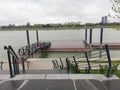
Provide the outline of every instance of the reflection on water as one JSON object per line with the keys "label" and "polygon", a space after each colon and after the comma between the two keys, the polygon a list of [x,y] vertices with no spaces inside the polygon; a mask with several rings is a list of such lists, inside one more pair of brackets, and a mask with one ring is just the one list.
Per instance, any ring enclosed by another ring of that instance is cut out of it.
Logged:
{"label": "reflection on water", "polygon": [[39,56],[38,58],[48,58],[49,56],[49,52],[48,52],[42,51],[44,52],[38,52]]}

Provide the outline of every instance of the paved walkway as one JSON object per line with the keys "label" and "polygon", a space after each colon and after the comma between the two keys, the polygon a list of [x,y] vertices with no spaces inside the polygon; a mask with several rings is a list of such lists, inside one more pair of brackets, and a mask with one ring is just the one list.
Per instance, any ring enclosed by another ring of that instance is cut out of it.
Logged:
{"label": "paved walkway", "polygon": [[[31,74],[26,74],[24,75],[17,75],[16,77],[12,78],[8,78],[7,75],[3,77],[5,78],[3,79],[4,78],[0,78],[0,90],[120,90],[120,79],[115,78],[115,75],[114,78],[109,79],[102,75],[98,74],[95,75],[91,74],[86,74],[88,75],[84,74],[41,74],[37,75],[39,74],[34,75],[36,74],[30,75]],[[1,74],[0,76],[1,77]]]}

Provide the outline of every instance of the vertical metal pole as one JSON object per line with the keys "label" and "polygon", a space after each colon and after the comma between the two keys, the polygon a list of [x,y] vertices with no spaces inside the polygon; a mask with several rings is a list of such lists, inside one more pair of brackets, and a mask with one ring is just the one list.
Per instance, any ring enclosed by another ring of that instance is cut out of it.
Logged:
{"label": "vertical metal pole", "polygon": [[100,39],[100,45],[102,45],[103,41],[103,28],[101,28]]}
{"label": "vertical metal pole", "polygon": [[79,72],[78,67],[78,65],[76,61],[75,56],[73,56],[74,64],[75,62],[75,67],[77,71],[78,72]]}
{"label": "vertical metal pole", "polygon": [[62,59],[60,58],[61,65],[61,69],[63,69],[64,66],[63,65]]}
{"label": "vertical metal pole", "polygon": [[52,60],[52,62],[55,70],[56,68],[57,70],[57,66],[54,60]]}
{"label": "vertical metal pole", "polygon": [[17,59],[15,59],[16,64],[16,68],[17,74],[21,73],[19,71],[19,61],[18,63]]}
{"label": "vertical metal pole", "polygon": [[87,27],[85,30],[85,42],[87,42]]}
{"label": "vertical metal pole", "polygon": [[70,60],[69,62],[68,58],[66,58],[67,67],[67,71],[68,75],[70,72]]}
{"label": "vertical metal pole", "polygon": [[88,52],[85,52],[85,56],[88,64],[88,73],[90,73],[91,68],[89,60],[87,53]]}
{"label": "vertical metal pole", "polygon": [[38,30],[36,30],[36,35],[37,41],[37,45],[38,47],[39,39]]}
{"label": "vertical metal pole", "polygon": [[26,31],[27,37],[27,43],[30,48],[30,42],[29,35],[29,31],[28,30]]}
{"label": "vertical metal pole", "polygon": [[23,57],[21,58],[22,62],[22,67],[24,73],[25,69],[24,58]]}
{"label": "vertical metal pole", "polygon": [[28,50],[28,56],[30,56],[30,44],[29,35],[29,31],[27,29],[26,34],[27,34],[27,38]]}
{"label": "vertical metal pole", "polygon": [[59,65],[57,60],[55,58],[55,62],[58,69],[59,67]]}
{"label": "vertical metal pole", "polygon": [[108,45],[105,45],[105,47],[107,55],[109,67],[108,68],[107,75],[105,76],[110,77],[110,71],[112,64],[111,63],[111,59],[109,49]]}
{"label": "vertical metal pole", "polygon": [[13,66],[14,75],[18,74],[17,73],[17,69],[15,60],[14,56],[12,56]]}
{"label": "vertical metal pole", "polygon": [[90,28],[90,33],[89,44],[92,44],[92,28]]}

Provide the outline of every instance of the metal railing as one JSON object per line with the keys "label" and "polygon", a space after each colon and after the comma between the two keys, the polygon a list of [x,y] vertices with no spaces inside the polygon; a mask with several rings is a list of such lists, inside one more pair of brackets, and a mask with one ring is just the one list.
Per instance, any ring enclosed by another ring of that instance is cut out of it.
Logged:
{"label": "metal railing", "polygon": [[7,50],[8,60],[9,66],[10,76],[11,78],[20,73],[19,70],[19,58],[18,57],[11,46],[4,46],[4,49]]}
{"label": "metal railing", "polygon": [[18,54],[19,56],[24,55],[26,55],[28,57],[33,57],[33,54],[39,50],[44,50],[48,49],[51,45],[51,43],[49,42],[36,42],[38,43],[34,43],[29,46],[25,46],[19,49],[18,50]]}
{"label": "metal railing", "polygon": [[[7,50],[8,60],[9,66],[10,76],[11,78],[20,73],[19,66],[19,60],[22,64],[22,71],[25,72],[25,62],[28,58],[33,57],[33,54],[39,50],[44,50],[50,47],[51,43],[49,42],[42,42],[38,43],[34,43],[29,46],[25,46],[19,49],[18,48],[18,53],[16,54],[12,47],[13,46],[8,45],[10,46],[4,46],[4,50]],[[2,69],[2,62],[1,64],[1,71]]]}
{"label": "metal railing", "polygon": [[[56,59],[57,63],[53,63],[60,69],[64,69],[64,67],[67,71],[67,73],[70,73],[72,69],[74,69],[76,73],[80,73],[82,69],[85,69],[86,73],[91,73],[92,69],[96,68],[97,66],[99,69],[100,62],[99,61],[103,62],[101,61],[105,60],[106,62],[106,63],[108,66],[106,70],[106,76],[109,77],[110,77],[110,73],[112,72],[110,72],[112,64],[111,63],[111,59],[109,50],[109,46],[107,45],[104,46],[100,48],[96,48],[86,51],[82,51],[81,50],[80,55],[73,56],[69,57],[65,57]],[[99,62],[99,63],[96,64],[95,62]],[[63,64],[66,63],[66,65]]]}

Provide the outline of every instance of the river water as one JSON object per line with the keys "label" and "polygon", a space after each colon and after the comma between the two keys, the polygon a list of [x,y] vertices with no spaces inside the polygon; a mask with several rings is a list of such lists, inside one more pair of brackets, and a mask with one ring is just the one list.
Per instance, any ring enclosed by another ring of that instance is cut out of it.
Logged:
{"label": "river water", "polygon": [[[24,46],[27,45],[26,31],[21,31],[15,30],[17,31],[0,31],[0,61],[6,60],[7,58],[7,54],[5,50],[4,51],[4,46],[7,45],[7,46],[10,45],[13,47],[16,52],[19,48]],[[76,40],[84,40],[85,36],[84,37],[85,33],[85,30],[84,29],[80,29],[78,30],[39,30],[39,40],[42,41],[51,41],[49,42],[56,41],[61,41],[66,40],[64,41],[73,40],[71,41]],[[120,31],[115,30],[108,28],[109,29],[104,29],[103,40],[103,42],[115,42],[119,43],[120,41]],[[72,56],[76,54],[79,54],[79,52],[46,52],[40,53],[42,52],[38,53],[40,58],[41,57],[44,58],[44,57],[48,58],[46,57],[55,57]],[[100,40],[100,29],[93,29],[93,42],[99,42]],[[36,32],[35,30],[31,30],[30,32],[29,30],[30,38],[30,43],[32,43],[36,42]],[[111,50],[111,56],[114,58],[118,58],[120,57],[119,53],[120,55],[120,50]],[[88,41],[89,39],[89,31],[88,33]]]}

